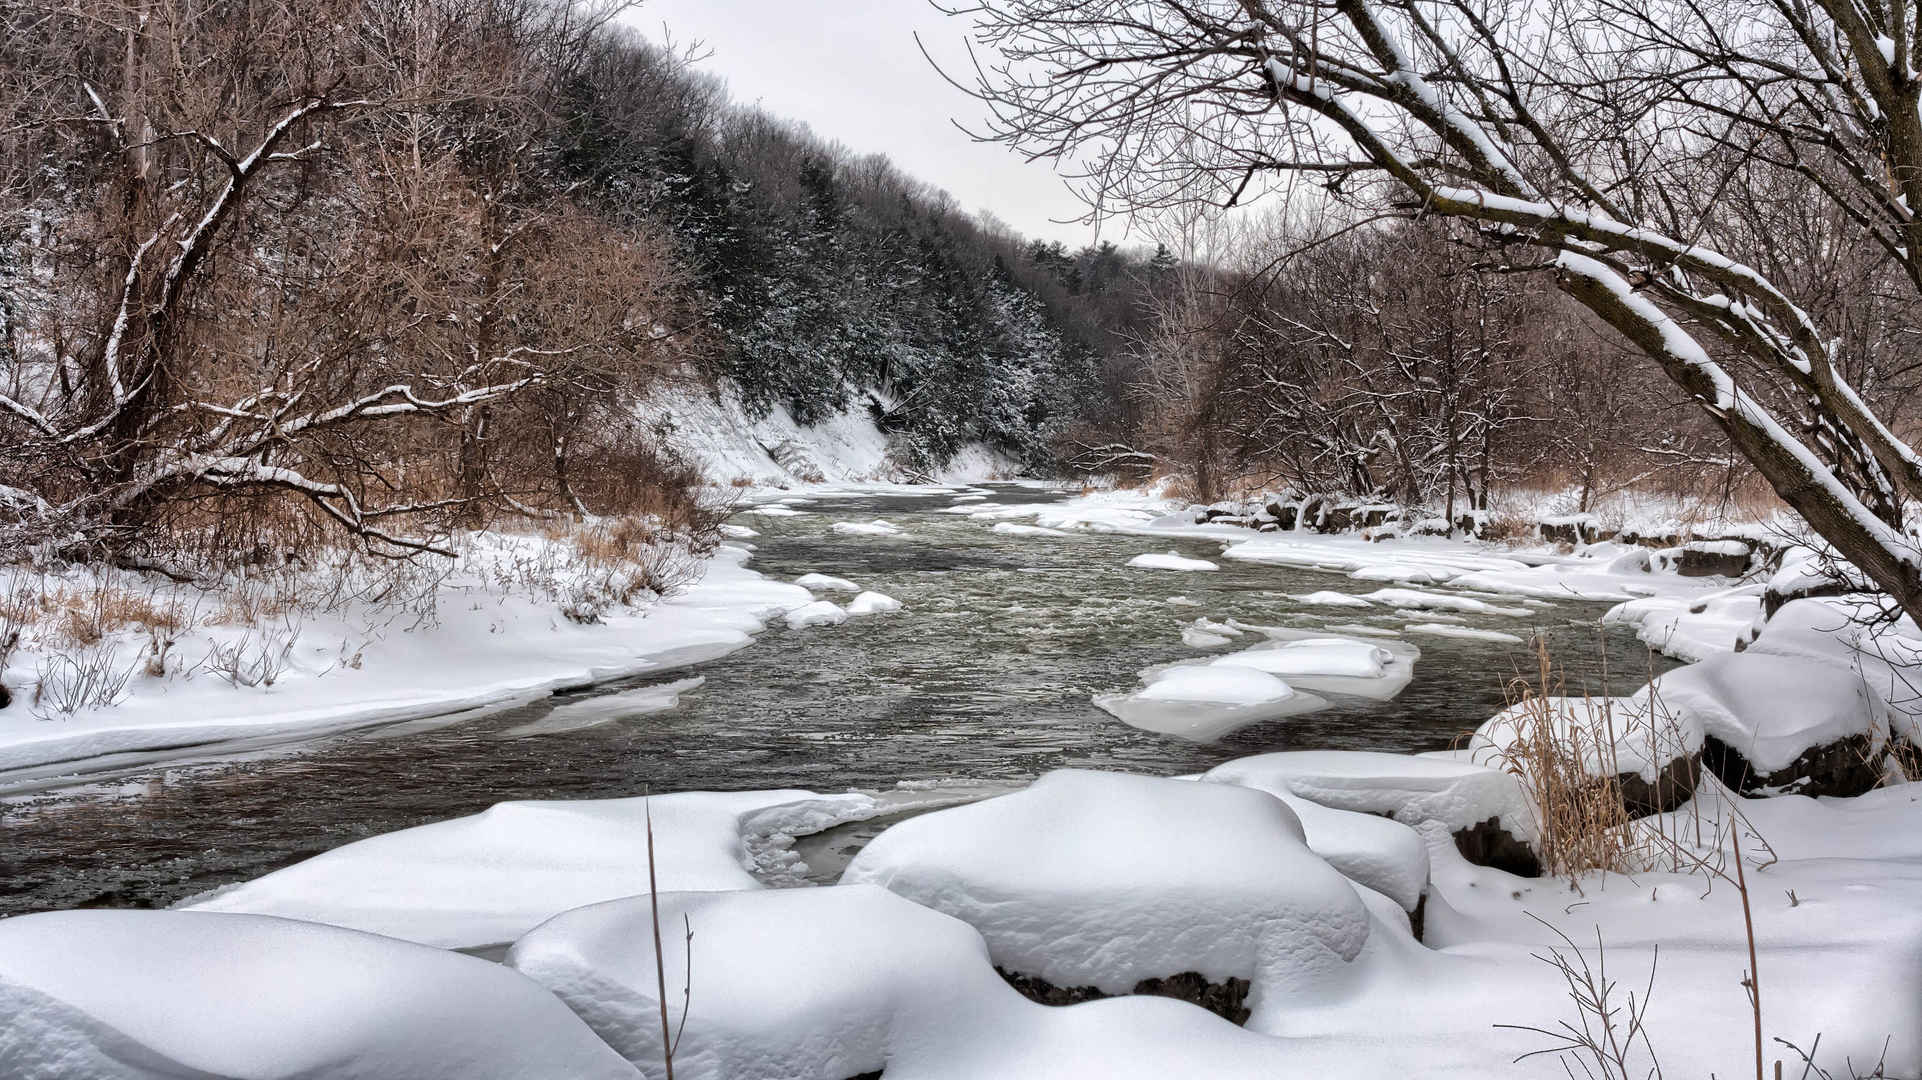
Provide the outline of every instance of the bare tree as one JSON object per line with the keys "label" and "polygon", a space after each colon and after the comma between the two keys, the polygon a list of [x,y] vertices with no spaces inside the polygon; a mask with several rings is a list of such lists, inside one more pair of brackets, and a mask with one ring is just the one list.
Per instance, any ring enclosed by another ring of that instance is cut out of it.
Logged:
{"label": "bare tree", "polygon": [[1545,5],[1485,0],[989,0],[972,11],[977,39],[1001,57],[977,71],[976,90],[992,111],[987,134],[1038,155],[1085,159],[1084,195],[1103,208],[1153,209],[1200,202],[1231,204],[1289,177],[1319,180],[1326,198],[1470,221],[1505,248],[1504,267],[1539,267],[1567,295],[1630,341],[1687,393],[1788,504],[1910,614],[1922,619],[1922,557],[1903,520],[1922,490],[1922,458],[1856,388],[1869,364],[1791,281],[1767,272],[1768,225],[1751,213],[1758,199],[1789,197],[1828,207],[1835,238],[1872,251],[1914,294],[1922,279],[1922,106],[1915,92],[1922,27],[1912,6],[1867,0],[1723,0],[1677,5],[1645,0],[1557,0]]}

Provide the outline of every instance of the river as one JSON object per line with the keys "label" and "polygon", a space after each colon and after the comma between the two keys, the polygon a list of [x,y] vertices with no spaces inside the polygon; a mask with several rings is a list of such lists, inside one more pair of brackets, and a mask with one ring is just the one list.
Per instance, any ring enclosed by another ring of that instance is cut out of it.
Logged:
{"label": "river", "polygon": [[[1211,745],[1134,730],[1091,705],[1092,694],[1134,687],[1138,668],[1197,655],[1180,641],[1180,628],[1197,616],[1308,628],[1358,620],[1354,610],[1305,607],[1288,596],[1324,589],[1369,591],[1330,573],[1222,560],[1217,573],[1182,573],[1125,568],[1132,555],[1170,549],[1169,540],[1118,535],[1010,536],[950,513],[948,495],[848,495],[819,498],[798,517],[740,519],[759,530],[752,568],[786,580],[812,570],[846,577],[905,602],[904,612],[797,631],[775,625],[751,647],[697,669],[707,682],[676,710],[560,734],[506,737],[564,700],[688,677],[686,671],[619,683],[449,723],[395,725],[232,759],[156,765],[0,803],[0,915],[79,906],[162,906],[225,883],[250,878],[365,836],[479,811],[503,799],[608,797],[680,790],[804,787],[825,791],[966,782],[994,790],[1067,766],[1181,775],[1264,750],[1321,748],[1415,751],[1445,747],[1503,706],[1503,682],[1534,663],[1522,646],[1442,637],[1410,637],[1423,651],[1410,686],[1390,702],[1334,697],[1331,709],[1242,729]],[[1668,666],[1622,629],[1597,629],[1606,605],[1572,600],[1546,604],[1533,617],[1468,616],[1465,625],[1543,635],[1557,656],[1572,662],[1570,692],[1601,691],[1604,655],[1611,692],[1626,692]],[[828,530],[831,522],[879,517],[907,529],[905,537],[846,536]],[[1052,497],[1030,487],[987,486],[988,502],[1037,502]],[[1220,543],[1196,540],[1172,545],[1186,556],[1215,557]]]}

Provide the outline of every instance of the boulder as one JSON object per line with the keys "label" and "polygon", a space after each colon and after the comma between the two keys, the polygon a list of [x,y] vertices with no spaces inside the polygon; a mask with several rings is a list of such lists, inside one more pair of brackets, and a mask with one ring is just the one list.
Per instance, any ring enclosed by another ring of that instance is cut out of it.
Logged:
{"label": "boulder", "polygon": [[1655,707],[1701,727],[1704,733],[1702,764],[1732,789],[1748,794],[1858,795],[1880,781],[1882,756],[1890,735],[1890,708],[1862,675],[1832,663],[1803,656],[1770,654],[1752,647],[1745,652],[1721,654],[1662,675],[1636,696]]}
{"label": "boulder", "polygon": [[1324,506],[1316,525],[1318,531],[1324,533],[1335,533],[1349,530],[1352,526],[1356,507],[1349,505]]}
{"label": "boulder", "polygon": [[1693,795],[1699,776],[1706,733],[1698,717],[1691,713],[1677,714],[1642,697],[1544,697],[1511,706],[1483,724],[1468,743],[1470,759],[1496,769],[1537,758],[1542,740],[1549,740],[1567,760],[1579,754],[1583,771],[1598,784],[1612,782],[1631,818],[1663,813],[1682,805]]}

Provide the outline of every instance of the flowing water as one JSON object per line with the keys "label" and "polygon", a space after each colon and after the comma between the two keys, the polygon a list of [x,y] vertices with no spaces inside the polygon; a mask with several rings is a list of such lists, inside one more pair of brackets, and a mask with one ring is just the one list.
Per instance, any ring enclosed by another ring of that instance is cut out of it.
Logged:
{"label": "flowing water", "polygon": [[[145,766],[85,784],[0,802],[0,914],[79,906],[161,906],[224,883],[250,878],[364,836],[479,811],[502,799],[610,797],[679,790],[803,787],[826,791],[964,782],[1011,785],[1068,765],[1181,775],[1264,750],[1322,748],[1412,751],[1442,748],[1502,707],[1504,681],[1534,662],[1520,645],[1411,635],[1423,652],[1410,686],[1390,702],[1333,697],[1331,709],[1246,728],[1211,745],[1134,730],[1091,705],[1093,693],[1135,688],[1138,668],[1198,655],[1180,642],[1180,628],[1198,616],[1303,628],[1368,621],[1368,611],[1304,607],[1287,594],[1375,589],[1325,572],[1223,561],[1213,574],[1134,570],[1123,564],[1146,550],[1213,558],[1220,543],[1108,535],[1029,538],[994,533],[982,522],[944,513],[949,496],[848,496],[817,499],[801,517],[742,519],[762,531],[751,567],[784,580],[813,570],[845,577],[904,601],[906,611],[819,629],[771,628],[755,646],[698,668],[707,681],[676,710],[564,733],[506,737],[564,700],[686,677],[686,672],[658,675],[449,722],[407,724],[213,762]],[[1665,666],[1623,630],[1596,627],[1605,605],[1567,600],[1538,608],[1532,617],[1468,616],[1465,625],[1544,636],[1559,657],[1584,659],[1588,690],[1599,690],[1603,655],[1618,694]],[[906,528],[905,537],[845,536],[828,531],[831,522],[879,517]],[[1050,497],[1031,488],[991,488],[990,502],[1035,502]],[[1377,612],[1375,626],[1405,622]]]}

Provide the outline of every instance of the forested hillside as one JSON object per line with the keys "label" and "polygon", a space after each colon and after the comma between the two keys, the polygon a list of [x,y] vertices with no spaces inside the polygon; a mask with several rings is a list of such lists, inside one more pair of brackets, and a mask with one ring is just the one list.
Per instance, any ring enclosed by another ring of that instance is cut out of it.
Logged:
{"label": "forested hillside", "polygon": [[905,473],[935,468],[970,443],[1044,473],[1062,432],[1102,404],[1103,357],[1119,347],[1148,266],[1109,244],[1078,253],[1037,245],[976,221],[939,190],[728,99],[721,83],[625,27],[629,9],[483,0],[428,5],[341,0],[324,4],[29,6],[10,8],[0,130],[0,429],[8,540],[115,555],[247,547],[260,528],[306,534],[341,529],[394,554],[443,548],[448,531],[511,515],[603,515],[642,510],[693,521],[699,477],[677,460],[671,425],[642,421],[640,405],[666,388],[740,398],[752,412],[783,408],[804,424],[856,407],[870,410]]}

